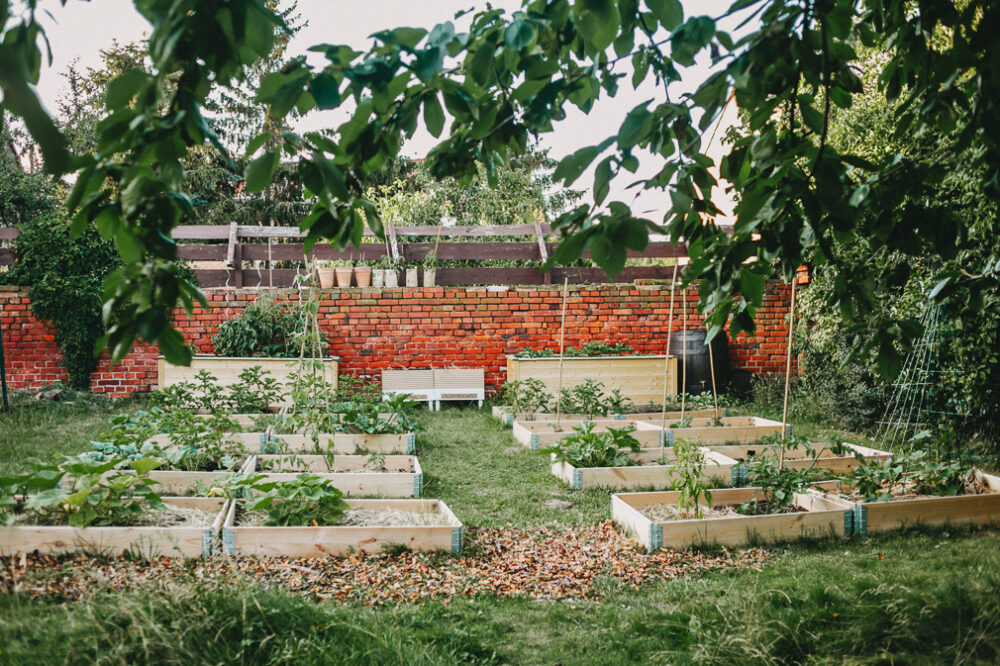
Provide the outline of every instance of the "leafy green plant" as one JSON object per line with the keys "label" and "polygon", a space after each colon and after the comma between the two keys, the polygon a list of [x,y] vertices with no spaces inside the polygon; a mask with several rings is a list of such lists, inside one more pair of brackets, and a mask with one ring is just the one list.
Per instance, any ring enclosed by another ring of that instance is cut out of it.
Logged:
{"label": "leafy green plant", "polygon": [[266,475],[246,476],[236,482],[236,487],[251,491],[248,499],[241,500],[242,508],[247,511],[265,511],[268,515],[267,525],[282,526],[335,525],[339,523],[340,518],[349,507],[343,500],[343,493],[334,486],[331,481],[311,473],[300,473],[295,479],[279,481],[266,481]]}
{"label": "leafy green plant", "polygon": [[431,250],[425,256],[423,260],[422,265],[425,270],[435,269],[438,265],[437,256],[435,251]]}
{"label": "leafy green plant", "polygon": [[409,394],[397,393],[377,403],[369,402],[354,402],[346,403],[341,406],[341,419],[336,431],[361,434],[395,434],[413,432],[418,425],[413,415],[417,403],[409,400]]}
{"label": "leafy green plant", "polygon": [[[283,300],[271,294],[262,293],[257,299],[247,305],[240,316],[223,322],[212,337],[216,356],[251,357],[259,356],[285,358],[294,358],[299,355],[301,340],[304,330],[304,317],[301,304]],[[323,339],[321,347],[326,347]]]}
{"label": "leafy green plant", "polygon": [[598,414],[604,415],[608,412],[603,397],[604,383],[588,378],[582,383],[569,388],[562,389],[560,397],[560,404],[564,413],[572,413],[585,414],[589,418]]}
{"label": "leafy green plant", "polygon": [[268,411],[271,405],[281,402],[285,395],[282,385],[260,366],[256,365],[244,369],[240,372],[239,381],[230,387],[228,398],[228,407],[232,410],[239,413],[255,413]]}
{"label": "leafy green plant", "polygon": [[[603,342],[593,341],[585,343],[579,348],[572,346],[566,347],[563,356],[568,357],[588,357],[624,355],[635,353],[631,346],[624,344],[611,344]],[[513,356],[520,358],[542,358],[553,357],[557,355],[557,351],[549,349],[534,349],[526,347]]]}
{"label": "leafy green plant", "polygon": [[614,467],[633,466],[637,464],[628,454],[639,452],[641,448],[639,443],[631,434],[636,429],[630,426],[623,428],[608,428],[602,431],[595,431],[595,424],[589,420],[574,425],[573,431],[554,445],[540,450],[540,453],[552,454],[557,461],[568,463],[576,467]]}
{"label": "leafy green plant", "polygon": [[[810,487],[823,476],[816,468],[821,451],[813,448],[807,448],[807,453],[813,460],[807,467],[794,469],[781,464],[777,456],[767,452],[757,455],[747,463],[747,477],[750,484],[760,490],[760,496],[753,498],[737,507],[738,512],[747,515],[754,515],[784,512],[794,505],[796,493],[800,493]],[[796,450],[800,444],[796,442],[786,443],[789,450]]]}
{"label": "leafy green plant", "polygon": [[[98,461],[85,454],[74,457],[65,456],[59,464],[32,463],[32,471],[25,474],[0,478],[0,524],[11,525],[20,516],[25,516],[29,524],[66,524],[76,527],[116,525],[125,526],[133,524],[138,517],[149,511],[166,508],[152,488],[156,483],[148,478],[148,473],[163,463],[154,457],[127,461],[122,458]],[[131,471],[113,471],[126,462]]]}
{"label": "leafy green plant", "polygon": [[547,410],[551,398],[544,383],[536,378],[529,378],[522,380],[507,381],[503,386],[503,403],[513,407],[515,414],[522,414],[532,415]]}
{"label": "leafy green plant", "polygon": [[917,495],[935,495],[952,496],[964,493],[967,480],[973,472],[972,466],[957,459],[945,457],[936,458],[925,451],[916,450],[897,454],[886,460],[866,458],[861,453],[854,453],[859,464],[848,472],[838,475],[837,480],[853,489],[865,502],[889,501],[903,493],[910,492]]}
{"label": "leafy green plant", "polygon": [[678,493],[676,504],[679,511],[694,510],[698,519],[702,518],[701,499],[703,498],[711,508],[712,497],[708,484],[705,480],[704,469],[706,462],[705,457],[696,444],[682,439],[676,439],[673,444],[674,459],[672,462],[674,478],[672,489]]}

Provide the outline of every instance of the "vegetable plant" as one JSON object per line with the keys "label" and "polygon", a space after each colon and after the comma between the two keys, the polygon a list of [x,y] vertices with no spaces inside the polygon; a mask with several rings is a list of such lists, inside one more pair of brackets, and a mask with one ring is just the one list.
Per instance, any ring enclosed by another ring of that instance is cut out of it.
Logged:
{"label": "vegetable plant", "polygon": [[[76,527],[117,525],[124,526],[134,524],[137,518],[151,510],[164,509],[165,505],[152,488],[156,483],[147,477],[149,472],[162,464],[161,460],[150,458],[127,461],[121,457],[98,461],[86,454],[73,457],[65,456],[58,464],[31,462],[32,471],[20,475],[0,477],[0,524],[12,525],[19,516],[25,516],[28,524],[66,524]],[[131,471],[114,471],[126,462]]]}
{"label": "vegetable plant", "polygon": [[547,409],[551,398],[543,382],[536,378],[529,378],[522,380],[507,381],[503,386],[504,391],[503,396],[504,403],[513,407],[515,414],[526,414],[532,416]]}
{"label": "vegetable plant", "polygon": [[635,453],[641,450],[640,444],[631,434],[636,429],[630,426],[623,428],[608,428],[603,431],[595,431],[595,423],[588,421],[575,424],[573,431],[554,445],[540,450],[540,453],[553,454],[556,461],[568,463],[576,467],[614,467],[633,466],[637,464],[628,454]]}
{"label": "vegetable plant", "polygon": [[703,514],[700,501],[702,497],[711,508],[712,496],[704,477],[705,456],[694,443],[679,438],[673,442],[674,460],[672,461],[674,478],[672,489],[678,493],[676,505],[679,510],[694,510],[698,519],[702,518]]}
{"label": "vegetable plant", "polygon": [[417,423],[413,416],[413,410],[417,403],[409,400],[409,394],[397,393],[377,403],[367,402],[353,402],[343,405],[340,423],[336,424],[337,431],[360,434],[395,434],[411,432],[417,428]]}
{"label": "vegetable plant", "polygon": [[265,511],[268,515],[266,525],[281,526],[336,525],[349,506],[343,500],[343,493],[333,485],[331,481],[311,473],[301,473],[291,480],[267,481],[265,475],[246,476],[235,481],[235,489],[251,490],[249,499],[241,500],[245,511]]}

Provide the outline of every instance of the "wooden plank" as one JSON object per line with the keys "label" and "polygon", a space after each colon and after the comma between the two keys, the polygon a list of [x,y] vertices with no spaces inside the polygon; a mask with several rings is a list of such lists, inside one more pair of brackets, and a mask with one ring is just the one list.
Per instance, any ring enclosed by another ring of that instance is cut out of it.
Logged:
{"label": "wooden plank", "polygon": [[[671,489],[677,478],[675,467],[670,464],[649,464],[664,458],[669,461],[675,458],[670,447],[663,449],[651,449],[636,453],[630,453],[629,457],[640,464],[636,466],[618,467],[579,468],[570,464],[553,460],[550,466],[551,473],[569,484],[573,489],[580,490],[596,488],[606,488],[614,490],[636,490],[640,489],[661,490]],[[703,451],[706,458],[706,465],[703,471],[703,478],[712,481],[718,480],[728,485],[732,477],[732,470],[738,463],[734,460],[711,451]]]}
{"label": "wooden plank", "polygon": [[[745,444],[756,442],[761,438],[769,435],[782,434],[786,427],[779,422],[757,417],[722,417],[723,426],[710,426],[682,428],[666,428],[668,442],[677,439],[683,439],[699,444],[722,444],[726,443]],[[659,429],[658,423],[636,422],[637,427],[641,429]]]}
{"label": "wooden plank", "polygon": [[[179,382],[193,381],[199,371],[204,370],[215,376],[219,385],[228,386],[239,382],[239,374],[247,368],[258,365],[268,372],[271,377],[287,388],[297,367],[297,359],[254,357],[245,358],[221,357],[210,355],[194,355],[190,366],[175,366],[158,359],[158,373],[157,388],[162,389]],[[331,386],[331,390],[335,390],[337,383],[338,357],[322,358],[324,367],[323,374],[324,378]],[[287,397],[274,408],[292,404],[291,400]]]}
{"label": "wooden plank", "polygon": [[226,261],[228,252],[228,246],[220,244],[187,244],[178,246],[178,257],[191,261]]}
{"label": "wooden plank", "polygon": [[312,436],[301,434],[285,434],[273,436],[273,441],[264,445],[262,453],[285,453],[312,452],[321,453],[332,452],[338,454],[354,454],[358,452],[390,454],[408,454],[413,452],[415,447],[415,435],[411,433],[369,435],[346,433],[324,433],[315,435],[315,441]]}
{"label": "wooden plank", "polygon": [[10,266],[16,264],[16,256],[12,250],[7,248],[0,248],[0,265]]}
{"label": "wooden plank", "polygon": [[378,553],[389,547],[404,546],[415,551],[438,551],[455,552],[461,548],[463,525],[444,503],[437,500],[350,500],[346,502],[353,508],[375,511],[389,510],[435,514],[446,524],[431,526],[378,526],[260,527],[242,527],[235,525],[236,511],[230,511],[222,528],[222,539],[224,550],[231,555],[278,556],[283,557],[319,557],[343,555],[352,552]]}
{"label": "wooden plank", "polygon": [[226,501],[221,498],[165,498],[164,503],[175,506],[197,508],[216,513],[213,523],[206,527],[93,527],[79,528],[64,526],[18,526],[0,527],[0,555],[8,556],[16,553],[37,551],[47,554],[81,551],[115,555],[129,552],[147,557],[197,557],[209,555],[225,515]]}
{"label": "wooden plank", "polygon": [[[347,495],[358,497],[405,498],[420,496],[422,485],[422,470],[416,457],[408,455],[387,455],[384,461],[387,471],[374,471],[369,468],[370,458],[365,455],[335,455],[331,466],[329,456],[317,455],[261,455],[253,457],[251,471],[264,474],[269,481],[294,480],[301,471],[308,471],[333,482],[336,487]],[[301,467],[297,472],[283,472],[279,466],[283,461]]]}
{"label": "wooden plank", "polygon": [[[363,244],[358,248],[351,247],[343,250],[339,250],[329,244],[317,244],[307,257],[311,260],[353,260],[364,259],[368,261],[374,261],[386,255],[386,247],[381,244]],[[276,261],[302,261],[304,256],[302,243],[284,243],[272,245],[270,259]],[[243,259],[250,261],[268,261],[268,245],[259,243],[243,243]]]}
{"label": "wooden plank", "polygon": [[[845,515],[851,510],[851,503],[826,499],[818,503],[813,495],[795,494],[796,504],[807,510],[795,513],[696,519],[656,522],[649,520],[642,512],[643,508],[658,504],[676,504],[678,492],[614,494],[612,502],[613,519],[623,525],[642,541],[644,533],[650,535],[643,544],[649,549],[664,547],[682,548],[694,544],[710,544],[738,546],[753,542],[772,542],[806,537],[845,536],[849,522]],[[755,496],[759,489],[752,488],[712,489],[712,505],[717,507],[741,504]],[[634,512],[625,511],[626,506]]]}
{"label": "wooden plank", "polygon": [[[228,433],[225,439],[236,442],[247,452],[252,453],[259,451],[262,442],[266,440],[267,434],[263,432],[241,432],[237,433]],[[146,443],[152,444],[161,448],[173,445],[170,434],[158,434],[146,440]]]}
{"label": "wooden plank", "polygon": [[[582,384],[588,379],[595,379],[604,383],[606,391],[619,390],[636,404],[659,403],[662,399],[664,383],[664,355],[632,355],[628,356],[587,357],[566,357],[563,364],[562,385],[566,388]],[[535,378],[542,382],[550,394],[556,395],[559,384],[559,357],[519,358],[512,355],[507,357],[507,368],[508,380]],[[677,393],[677,360],[673,356],[668,362],[667,391],[671,396]]]}
{"label": "wooden plank", "polygon": [[230,225],[179,225],[172,230],[171,235],[175,240],[228,240],[230,236]]}
{"label": "wooden plank", "polygon": [[[536,422],[513,422],[513,435],[518,442],[532,450],[536,450],[554,445],[572,432],[577,422],[563,424],[557,431],[555,422]],[[657,429],[635,430],[631,435],[644,447],[660,446],[662,430]],[[608,420],[594,420],[594,432],[601,432],[613,428],[617,429],[636,426],[639,422],[612,419]]]}
{"label": "wooden plank", "polygon": [[16,238],[20,235],[20,230],[15,227],[0,227],[0,240],[12,240]]}

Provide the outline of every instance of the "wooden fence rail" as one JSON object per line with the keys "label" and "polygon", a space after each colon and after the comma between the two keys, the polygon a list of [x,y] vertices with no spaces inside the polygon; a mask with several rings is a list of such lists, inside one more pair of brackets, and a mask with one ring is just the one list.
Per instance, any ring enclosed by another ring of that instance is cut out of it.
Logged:
{"label": "wooden fence rail", "polygon": [[[399,262],[420,262],[436,247],[439,261],[499,260],[540,262],[549,258],[558,244],[545,238],[553,233],[549,224],[535,223],[531,224],[496,226],[407,227],[386,225],[385,242],[375,242],[375,233],[366,228],[361,247],[339,250],[327,244],[317,244],[308,255],[309,260],[376,260],[389,254]],[[178,241],[191,241],[178,246],[178,256],[195,263],[195,276],[202,287],[291,286],[297,273],[304,269],[274,268],[274,262],[302,261],[306,258],[301,240],[305,234],[296,228],[237,225],[233,224],[211,226],[183,225],[174,229],[173,238]],[[590,267],[558,267],[543,274],[536,265],[506,267],[438,267],[437,283],[441,285],[491,285],[546,284],[568,277],[573,283],[630,282],[636,279],[669,279],[673,269],[665,266],[630,266],[612,280],[601,269]],[[680,258],[688,256],[684,246],[654,240],[643,252],[628,251],[629,258]],[[0,266],[13,264],[15,258],[11,249],[0,246]],[[17,237],[18,229],[0,227],[0,241],[10,241]],[[224,262],[224,267],[198,267],[198,262]],[[493,240],[518,237],[532,240]]]}

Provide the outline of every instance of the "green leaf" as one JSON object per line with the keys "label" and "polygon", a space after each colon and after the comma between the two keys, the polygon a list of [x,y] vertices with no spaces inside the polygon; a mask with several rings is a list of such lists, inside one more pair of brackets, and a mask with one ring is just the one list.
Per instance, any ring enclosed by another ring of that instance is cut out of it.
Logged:
{"label": "green leaf", "polygon": [[159,459],[150,457],[146,457],[139,460],[134,460],[130,462],[131,467],[140,475],[144,475],[162,465],[163,461]]}
{"label": "green leaf", "polygon": [[647,5],[660,23],[666,30],[671,31],[675,29],[683,20],[683,9],[680,0],[646,0]]}
{"label": "green leaf", "polygon": [[445,121],[445,117],[436,92],[433,92],[423,97],[423,117],[428,130],[434,137],[439,137],[443,129]]}
{"label": "green leaf", "polygon": [[108,84],[105,96],[105,105],[110,111],[127,105],[140,89],[144,82],[148,79],[148,75],[141,69],[133,69],[123,73]]}
{"label": "green leaf", "polygon": [[338,83],[333,77],[325,73],[316,76],[311,82],[309,88],[318,108],[324,110],[337,108],[340,104],[341,100]]}
{"label": "green leaf", "polygon": [[647,100],[631,110],[620,127],[617,137],[618,144],[621,149],[626,150],[641,142],[649,133],[652,123],[652,114],[645,108],[651,100]]}
{"label": "green leaf", "polygon": [[894,379],[899,373],[902,367],[902,357],[888,338],[883,338],[879,350],[877,358],[877,364],[879,372],[886,380]]}
{"label": "green leaf", "polygon": [[270,184],[273,174],[277,168],[279,161],[279,155],[278,151],[271,150],[266,152],[249,163],[245,170],[246,190],[251,193],[264,191]]}
{"label": "green leaf", "polygon": [[591,43],[599,51],[605,50],[614,40],[620,24],[620,19],[615,2],[611,0],[578,0],[572,4],[573,19],[578,31],[583,38]]}
{"label": "green leaf", "polygon": [[607,157],[599,163],[595,171],[594,184],[594,200],[596,204],[600,205],[608,195],[610,186],[610,181],[613,176],[612,167],[612,157]]}
{"label": "green leaf", "polygon": [[519,50],[531,45],[535,38],[535,29],[529,22],[522,20],[515,20],[504,32],[504,42],[507,47],[515,50]]}

